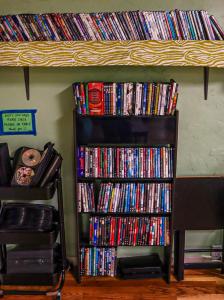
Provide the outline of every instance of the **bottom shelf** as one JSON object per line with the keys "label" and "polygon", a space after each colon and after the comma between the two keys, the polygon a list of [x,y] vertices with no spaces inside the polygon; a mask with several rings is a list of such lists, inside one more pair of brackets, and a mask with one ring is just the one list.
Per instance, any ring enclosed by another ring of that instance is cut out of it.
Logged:
{"label": "bottom shelf", "polygon": [[207,257],[201,256],[186,256],[184,262],[184,268],[187,269],[217,269],[222,268],[224,267],[224,263],[220,260],[213,260],[211,256],[205,256]]}
{"label": "bottom shelf", "polygon": [[[86,248],[81,250],[80,270],[77,270],[76,277],[79,284],[82,279],[89,278],[107,278],[130,279],[162,278],[169,282],[170,277],[169,274],[169,264],[167,260],[164,264],[161,259],[159,253],[152,253],[148,255],[123,257],[117,258],[117,252],[115,248]],[[79,275],[79,271],[81,272]]]}
{"label": "bottom shelf", "polygon": [[115,280],[121,280],[138,279],[149,279],[158,278],[165,279],[166,281],[167,275],[168,274],[163,273],[161,274],[148,274],[132,276],[124,276],[118,275],[114,277],[108,276],[89,276],[83,275],[85,276],[80,276],[81,280],[95,279]]}
{"label": "bottom shelf", "polygon": [[223,267],[224,265],[221,261],[213,261],[209,262],[195,262],[189,263],[191,262],[185,263],[184,264],[184,268],[187,269],[218,269]]}
{"label": "bottom shelf", "polygon": [[59,283],[60,273],[47,274],[43,274],[39,273],[41,274],[0,274],[0,278],[2,286],[3,285],[32,285],[55,286]]}

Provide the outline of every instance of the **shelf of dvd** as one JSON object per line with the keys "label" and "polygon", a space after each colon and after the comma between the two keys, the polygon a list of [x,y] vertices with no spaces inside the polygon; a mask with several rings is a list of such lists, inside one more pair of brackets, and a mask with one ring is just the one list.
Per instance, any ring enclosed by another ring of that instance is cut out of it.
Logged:
{"label": "shelf of dvd", "polygon": [[39,66],[50,67],[62,67],[71,66],[76,67],[87,66],[191,66],[204,67],[204,96],[206,101],[208,96],[209,67],[224,68],[224,32],[216,18],[205,11],[184,11],[176,9],[172,11],[137,11],[93,13],[70,13],[24,14],[0,16],[0,66],[23,67],[27,101],[30,97],[29,84],[29,67]]}
{"label": "shelf of dvd", "polygon": [[224,41],[198,40],[144,40],[140,41],[59,41],[13,42],[0,42],[0,66],[32,67],[36,66],[53,67],[62,67],[71,66],[75,67],[84,66],[116,66],[120,65],[133,66],[186,66],[209,67],[224,67]]}
{"label": "shelf of dvd", "polygon": [[75,190],[76,200],[76,221],[77,249],[78,265],[74,275],[79,283],[84,276],[117,276],[117,255],[120,247],[158,247],[162,250],[163,270],[162,275],[166,281],[170,281],[172,242],[173,201],[176,175],[177,140],[178,130],[178,110],[172,114],[160,116],[156,115],[128,115],[122,116],[112,115],[82,115],[75,108],[74,115]]}

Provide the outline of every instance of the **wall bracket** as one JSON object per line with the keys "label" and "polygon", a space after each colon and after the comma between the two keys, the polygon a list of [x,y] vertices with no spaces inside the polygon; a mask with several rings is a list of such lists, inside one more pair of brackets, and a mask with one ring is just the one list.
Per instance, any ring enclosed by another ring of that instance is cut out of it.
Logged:
{"label": "wall bracket", "polygon": [[204,100],[207,100],[208,96],[208,92],[209,76],[209,67],[204,67]]}
{"label": "wall bracket", "polygon": [[30,100],[30,84],[29,67],[23,67],[24,76],[25,88],[26,92],[26,96],[27,100]]}
{"label": "wall bracket", "polygon": [[[30,80],[29,67],[23,67],[24,76],[25,88],[26,92],[26,96],[27,100],[30,100]],[[204,67],[204,100],[207,100],[208,98],[208,93],[209,75],[209,67]]]}

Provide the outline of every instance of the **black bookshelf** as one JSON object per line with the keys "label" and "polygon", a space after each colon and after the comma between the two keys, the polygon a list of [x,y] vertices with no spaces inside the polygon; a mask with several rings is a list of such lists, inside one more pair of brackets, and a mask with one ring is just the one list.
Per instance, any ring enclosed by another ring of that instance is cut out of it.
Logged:
{"label": "black bookshelf", "polygon": [[[77,258],[77,267],[74,274],[78,283],[81,283],[80,268],[80,247],[101,247],[105,248],[130,247],[134,246],[105,246],[101,245],[93,246],[89,241],[88,224],[85,229],[85,221],[82,219],[88,220],[90,216],[113,216],[117,217],[134,216],[142,217],[153,216],[165,216],[169,218],[170,242],[169,246],[135,246],[138,247],[158,247],[164,249],[164,254],[163,273],[162,275],[168,283],[170,282],[171,262],[172,249],[173,223],[173,209],[176,174],[177,143],[178,137],[178,111],[172,116],[114,116],[106,115],[102,116],[78,115],[74,109],[74,142],[75,172],[76,218]],[[169,145],[174,149],[173,178],[107,178],[79,177],[77,171],[78,162],[77,157],[77,151],[79,146],[98,147],[96,146],[113,147],[161,147]],[[148,183],[172,183],[171,212],[163,213],[138,213],[132,212],[128,213],[110,212],[106,213],[102,212],[78,212],[78,207],[77,203],[78,195],[78,191],[77,184],[80,182],[93,183],[96,190],[94,193],[98,196],[100,182],[114,182],[129,183],[133,182]]]}

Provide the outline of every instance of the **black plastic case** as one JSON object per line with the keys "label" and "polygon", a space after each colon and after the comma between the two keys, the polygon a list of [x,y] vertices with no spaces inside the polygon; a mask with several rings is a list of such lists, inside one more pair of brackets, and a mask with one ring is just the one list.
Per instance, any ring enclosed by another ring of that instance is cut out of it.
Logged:
{"label": "black plastic case", "polygon": [[157,253],[145,256],[130,257],[120,258],[118,262],[118,268],[120,277],[125,279],[136,278],[158,277],[162,277],[162,263],[158,254],[155,254]]}
{"label": "black plastic case", "polygon": [[18,246],[11,250],[7,250],[6,265],[6,274],[16,274],[20,273],[29,274],[36,273],[34,274],[41,273],[54,273],[56,268],[56,263],[58,263],[59,251],[59,247],[57,244],[54,248],[50,248],[36,247],[32,248],[30,247]]}

